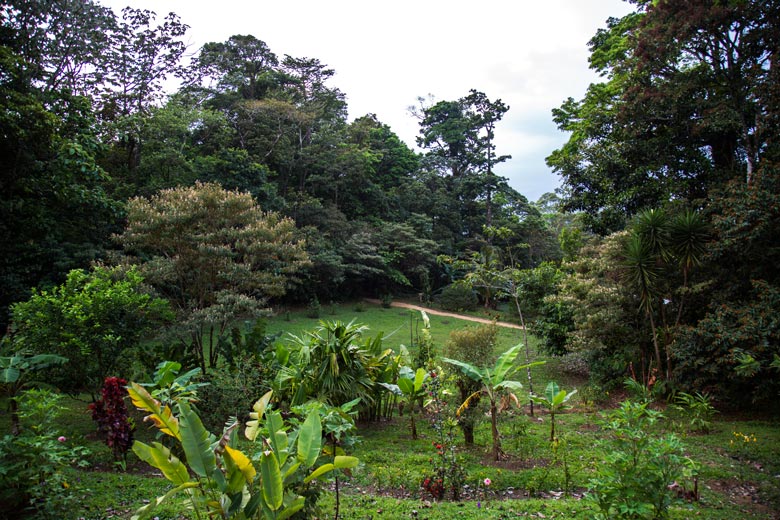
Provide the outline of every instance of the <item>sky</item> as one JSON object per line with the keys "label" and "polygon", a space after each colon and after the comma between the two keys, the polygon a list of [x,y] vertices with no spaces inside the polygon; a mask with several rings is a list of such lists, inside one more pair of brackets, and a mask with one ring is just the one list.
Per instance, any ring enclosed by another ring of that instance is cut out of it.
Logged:
{"label": "sky", "polygon": [[372,112],[413,149],[419,130],[418,121],[407,111],[421,97],[433,96],[433,101],[454,100],[466,96],[471,88],[482,92],[491,100],[501,99],[510,108],[496,128],[496,154],[513,156],[494,171],[508,180],[510,185],[532,201],[560,186],[560,180],[545,164],[545,158],[567,141],[567,134],[559,131],[552,121],[551,111],[569,97],[581,99],[589,84],[600,79],[588,66],[588,41],[609,17],[619,17],[631,11],[631,5],[621,0],[398,0],[390,1],[368,0],[101,0],[101,4],[120,10],[127,5],[156,12],[159,19],[173,11],[190,27],[185,40],[193,54],[206,42],[222,42],[237,34],[250,34],[265,42],[280,59],[284,56],[316,58],[336,72],[329,84],[346,94],[350,121]]}

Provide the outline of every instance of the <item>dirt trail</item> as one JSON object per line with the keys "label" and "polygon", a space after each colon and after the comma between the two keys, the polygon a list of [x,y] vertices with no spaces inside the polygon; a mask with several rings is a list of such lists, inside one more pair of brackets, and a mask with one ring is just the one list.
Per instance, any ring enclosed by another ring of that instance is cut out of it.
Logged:
{"label": "dirt trail", "polygon": [[[451,317],[464,320],[487,324],[493,323],[495,321],[489,319],[442,311],[403,302],[394,302],[390,303],[392,307],[405,308],[413,310],[424,311],[428,314]],[[519,325],[507,322],[502,322],[499,321],[495,322],[497,326],[516,329],[521,329],[523,328]],[[365,301],[374,304],[381,304],[380,300],[366,298]]]}

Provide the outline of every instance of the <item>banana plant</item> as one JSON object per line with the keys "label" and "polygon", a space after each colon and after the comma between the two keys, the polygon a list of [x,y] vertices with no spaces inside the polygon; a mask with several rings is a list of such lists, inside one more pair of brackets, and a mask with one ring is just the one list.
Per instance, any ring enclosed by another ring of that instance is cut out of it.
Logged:
{"label": "banana plant", "polygon": [[[12,427],[12,435],[17,436],[20,432],[20,424],[18,412],[18,403],[17,398],[20,391],[35,384],[27,379],[30,373],[56,365],[65,364],[69,359],[53,354],[44,354],[32,355],[25,352],[17,352],[7,356],[0,356],[0,396],[8,397]],[[46,386],[39,383],[38,386]]]}
{"label": "banana plant", "polygon": [[425,381],[428,377],[428,372],[423,368],[419,368],[413,373],[409,367],[402,367],[397,380],[397,384],[381,383],[380,384],[403,399],[409,410],[410,420],[410,426],[412,438],[416,440],[418,437],[415,419],[415,404],[425,396],[424,385]]}
{"label": "banana plant", "polygon": [[[517,371],[545,363],[542,361],[516,366],[515,361],[524,345],[518,344],[501,354],[493,367],[478,367],[462,361],[446,358],[441,359],[445,362],[456,366],[468,377],[481,384],[481,388],[466,398],[457,411],[457,415],[461,414],[478,395],[486,395],[490,403],[491,429],[493,442],[492,453],[493,460],[498,461],[502,453],[498,428],[497,417],[499,411],[499,398],[506,398],[504,402],[513,402],[518,405],[519,401],[513,392],[522,389],[522,384],[518,381],[510,379]],[[505,408],[502,403],[501,409]]]}
{"label": "banana plant", "polygon": [[568,393],[564,390],[561,390],[556,382],[550,381],[546,387],[544,396],[538,396],[531,394],[531,400],[549,410],[551,418],[551,425],[550,442],[554,441],[555,437],[555,417],[556,413],[564,409],[566,404],[577,391],[576,389]]}
{"label": "banana plant", "polygon": [[179,460],[163,443],[155,442],[149,445],[136,440],[132,449],[140,459],[160,470],[175,487],[137,511],[133,518],[139,520],[149,517],[156,506],[182,492],[188,496],[196,517],[248,519],[252,518],[282,520],[291,516],[305,507],[305,498],[292,491],[293,485],[300,482],[307,484],[335,469],[355,467],[359,461],[355,457],[341,456],[326,464],[317,465],[322,449],[322,426],[316,410],[309,414],[299,428],[290,431],[278,411],[267,410],[273,392],[267,393],[255,403],[244,433],[246,438],[261,445],[257,455],[251,458],[236,447],[238,422],[233,422],[219,438],[207,431],[197,414],[186,400],[176,401],[173,407],[159,402],[144,388],[136,383],[131,383],[128,392],[135,406],[149,414],[145,419],[178,443],[186,461]]}

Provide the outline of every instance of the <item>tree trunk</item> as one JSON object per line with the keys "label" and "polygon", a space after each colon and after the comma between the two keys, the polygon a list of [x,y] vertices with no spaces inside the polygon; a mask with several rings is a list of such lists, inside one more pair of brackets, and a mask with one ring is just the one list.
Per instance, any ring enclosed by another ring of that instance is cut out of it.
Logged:
{"label": "tree trunk", "polygon": [[658,371],[662,370],[663,365],[661,359],[661,355],[657,335],[654,317],[649,305],[647,312],[650,320],[651,326],[652,336],[655,354],[656,361]]}
{"label": "tree trunk", "polygon": [[500,435],[497,426],[497,407],[495,401],[493,401],[490,408],[491,418],[491,429],[493,440],[492,456],[494,461],[499,461],[501,452],[500,439]]}
{"label": "tree trunk", "polygon": [[[527,333],[521,308],[517,295],[515,293],[514,298],[516,307],[520,320],[524,338],[525,350],[526,364],[531,364],[529,344]],[[529,389],[529,393],[533,394],[533,388],[531,370],[530,366],[526,366],[526,370]],[[530,416],[534,417],[534,404],[532,400],[529,402]]]}
{"label": "tree trunk", "polygon": [[12,435],[15,437],[19,435],[21,431],[20,422],[18,411],[18,403],[13,396],[9,401],[10,414],[12,426],[11,431]]}

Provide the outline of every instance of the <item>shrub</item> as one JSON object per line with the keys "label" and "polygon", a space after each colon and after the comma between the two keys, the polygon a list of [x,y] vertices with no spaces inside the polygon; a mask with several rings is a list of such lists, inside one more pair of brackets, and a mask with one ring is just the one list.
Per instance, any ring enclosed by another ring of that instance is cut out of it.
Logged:
{"label": "shrub", "polygon": [[72,465],[87,466],[84,458],[90,453],[84,447],[76,446],[56,428],[62,408],[60,404],[61,396],[45,390],[29,390],[23,394],[19,401],[19,412],[22,429],[18,436],[7,435],[0,440],[0,518],[51,518],[55,519],[68,517],[68,506],[74,499],[70,492],[63,470]]}
{"label": "shrub", "polygon": [[127,408],[124,401],[126,393],[125,387],[128,381],[115,377],[106,377],[101,393],[102,398],[89,405],[93,420],[97,423],[99,432],[105,435],[105,443],[111,448],[115,461],[125,463],[126,455],[132,445],[134,427],[129,417]]}
{"label": "shrub", "polygon": [[474,310],[478,303],[478,298],[476,293],[466,284],[462,282],[456,282],[443,288],[437,299],[437,303],[444,309],[450,311],[467,311]]}
{"label": "shrub", "polygon": [[236,360],[234,368],[224,367],[210,370],[205,379],[209,384],[198,389],[198,401],[197,405],[206,428],[213,431],[221,429],[230,418],[235,417],[244,423],[253,403],[253,396],[264,394],[269,389],[272,376],[269,366],[265,365],[254,356],[245,356]]}
{"label": "shrub", "polygon": [[142,276],[133,268],[125,272],[120,268],[111,269],[96,267],[90,271],[74,270],[69,273],[64,284],[47,291],[34,291],[29,300],[13,305],[13,320],[17,330],[14,340],[17,349],[27,349],[32,353],[58,354],[69,359],[65,365],[47,370],[47,381],[62,390],[71,392],[86,391],[96,394],[107,375],[121,373],[128,368],[126,352],[137,345],[151,332],[173,316],[168,302],[146,294]]}
{"label": "shrub", "polygon": [[639,403],[626,401],[610,414],[604,426],[612,432],[612,439],[606,443],[603,463],[598,465],[595,476],[590,480],[588,499],[596,505],[598,512],[595,517],[599,519],[659,519],[668,518],[668,510],[676,494],[671,485],[676,482],[682,482],[684,476],[692,474],[693,462],[683,455],[683,445],[679,438],[673,434],[663,437],[656,437],[649,431],[654,423],[662,418],[662,413],[648,409],[648,402]]}
{"label": "shrub", "polygon": [[[312,410],[298,427],[285,421],[280,412],[268,409],[272,394],[268,392],[254,404],[244,434],[255,454],[247,454],[238,448],[237,436],[233,432],[238,425],[234,423],[223,430],[218,438],[204,427],[198,414],[186,400],[177,401],[173,407],[162,406],[140,385],[132,383],[128,389],[134,404],[149,414],[148,418],[165,434],[169,436],[185,455],[186,462],[172,455],[171,450],[159,442],[149,445],[136,441],[132,449],[139,458],[161,471],[176,487],[137,511],[136,517],[149,517],[156,506],[178,493],[187,493],[196,517],[287,518],[306,507],[310,512],[313,507],[298,491],[301,485],[305,485],[333,470],[352,468],[358,464],[357,458],[340,455],[328,457],[329,462],[322,463],[323,428],[318,411]],[[316,493],[309,498],[316,500]]]}
{"label": "shrub", "polygon": [[321,304],[316,296],[311,299],[307,308],[306,315],[309,318],[316,319],[320,317],[321,313]]}

